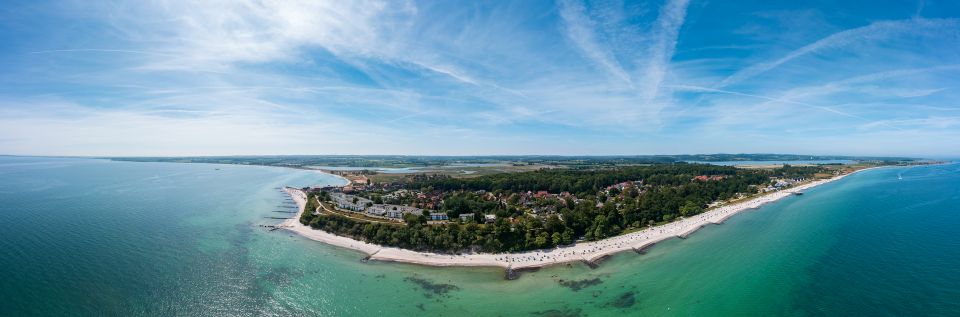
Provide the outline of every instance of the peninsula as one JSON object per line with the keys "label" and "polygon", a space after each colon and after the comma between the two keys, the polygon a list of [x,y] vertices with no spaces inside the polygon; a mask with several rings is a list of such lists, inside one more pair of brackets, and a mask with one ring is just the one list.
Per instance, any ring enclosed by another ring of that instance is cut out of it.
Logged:
{"label": "peninsula", "polygon": [[505,268],[508,272],[570,262],[585,262],[591,266],[605,256],[624,251],[640,252],[658,242],[675,237],[684,237],[708,224],[717,224],[740,212],[793,195],[801,195],[803,190],[841,179],[849,174],[881,164],[780,166],[775,168],[746,168],[701,164],[670,163],[620,167],[576,169],[561,168],[460,178],[432,175],[413,175],[404,181],[375,183],[368,177],[352,177],[346,186],[314,188],[284,188],[300,208],[296,217],[287,220],[280,226],[310,239],[363,252],[372,260],[400,262],[434,266],[480,266]]}

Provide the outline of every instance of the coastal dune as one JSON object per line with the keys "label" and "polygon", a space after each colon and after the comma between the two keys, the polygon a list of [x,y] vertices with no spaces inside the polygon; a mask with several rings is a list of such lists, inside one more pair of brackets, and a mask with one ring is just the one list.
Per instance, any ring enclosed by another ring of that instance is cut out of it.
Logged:
{"label": "coastal dune", "polygon": [[813,187],[838,180],[851,174],[847,174],[812,182],[757,197],[746,201],[714,208],[698,215],[669,223],[618,236],[591,242],[579,242],[574,245],[519,253],[504,253],[500,254],[478,253],[456,255],[421,252],[372,244],[314,229],[299,222],[300,214],[304,212],[307,196],[302,190],[288,187],[284,189],[293,199],[300,209],[296,217],[287,220],[280,225],[285,229],[290,230],[310,239],[336,246],[357,250],[367,254],[371,260],[400,262],[432,266],[468,266],[501,267],[510,270],[535,268],[571,262],[582,262],[593,263],[609,255],[625,251],[640,251],[658,242],[675,237],[684,238],[699,229],[709,224],[717,224],[742,211],[756,208]]}

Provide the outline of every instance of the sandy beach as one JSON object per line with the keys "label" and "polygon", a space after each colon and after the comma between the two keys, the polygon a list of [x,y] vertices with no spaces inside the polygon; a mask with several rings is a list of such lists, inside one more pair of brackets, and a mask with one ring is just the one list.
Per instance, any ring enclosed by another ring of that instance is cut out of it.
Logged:
{"label": "sandy beach", "polygon": [[433,266],[477,266],[500,267],[511,269],[520,269],[542,267],[557,264],[586,261],[592,263],[606,256],[620,252],[634,250],[639,251],[661,241],[676,237],[683,238],[708,224],[717,224],[742,211],[756,208],[813,187],[844,178],[852,173],[812,182],[768,194],[745,201],[713,208],[701,214],[647,229],[597,241],[580,242],[570,246],[516,253],[491,254],[487,253],[480,253],[456,255],[420,252],[371,244],[313,229],[299,223],[300,213],[304,212],[307,196],[302,190],[288,187],[284,189],[293,199],[299,207],[299,212],[296,217],[285,221],[280,225],[285,229],[290,230],[310,239],[337,246],[357,250],[368,254],[371,260],[390,261]]}
{"label": "sandy beach", "polygon": [[341,247],[357,250],[369,254],[374,254],[382,249],[382,246],[377,245],[355,240],[344,236],[339,236],[320,230],[316,230],[306,225],[301,224],[299,220],[305,208],[307,196],[305,192],[300,189],[285,186],[284,191],[289,194],[296,203],[298,207],[298,212],[295,217],[286,220],[279,225],[284,229],[292,231],[309,239]]}

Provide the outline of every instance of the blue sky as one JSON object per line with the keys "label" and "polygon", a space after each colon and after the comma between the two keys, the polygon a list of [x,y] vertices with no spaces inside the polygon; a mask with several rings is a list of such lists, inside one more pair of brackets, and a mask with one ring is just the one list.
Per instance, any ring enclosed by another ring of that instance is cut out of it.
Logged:
{"label": "blue sky", "polygon": [[494,154],[580,154],[775,153],[869,155],[957,156],[960,149],[960,1],[589,1],[432,1],[428,2],[328,1],[135,1],[91,3],[87,1],[6,1],[0,14],[0,154],[69,155],[384,154],[479,155]]}

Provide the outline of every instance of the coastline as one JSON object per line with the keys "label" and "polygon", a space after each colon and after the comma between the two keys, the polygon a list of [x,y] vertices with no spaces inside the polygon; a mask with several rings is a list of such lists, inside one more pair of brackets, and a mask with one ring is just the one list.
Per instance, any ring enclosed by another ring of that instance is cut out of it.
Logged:
{"label": "coastline", "polygon": [[490,254],[492,253],[454,254],[443,254],[415,251],[373,244],[311,228],[298,222],[305,207],[307,196],[302,190],[289,187],[283,188],[296,203],[299,210],[295,217],[284,221],[281,226],[306,238],[336,246],[356,250],[367,254],[370,260],[406,263],[430,266],[499,267],[509,270],[532,269],[553,265],[574,262],[584,262],[592,264],[610,255],[625,251],[635,251],[639,253],[659,242],[675,237],[684,238],[708,224],[719,224],[742,211],[756,208],[817,186],[839,180],[855,173],[880,167],[873,167],[826,179],[812,182],[768,194],[745,201],[714,208],[695,216],[630,233],[595,241],[575,243],[569,246],[515,253]]}
{"label": "coastline", "polygon": [[330,175],[343,181],[345,183],[342,185],[347,185],[351,183],[351,180],[344,177],[340,175],[334,173],[330,173],[327,171],[319,169],[314,169],[302,167],[295,167],[295,169],[318,172],[318,173],[323,174]]}

